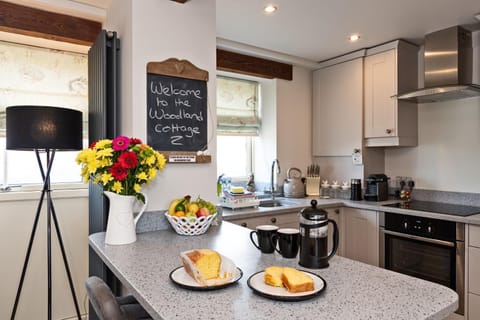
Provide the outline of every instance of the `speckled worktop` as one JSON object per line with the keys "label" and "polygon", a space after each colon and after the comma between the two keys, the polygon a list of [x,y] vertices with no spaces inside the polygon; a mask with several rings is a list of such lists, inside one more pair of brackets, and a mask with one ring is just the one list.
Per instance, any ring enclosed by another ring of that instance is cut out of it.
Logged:
{"label": "speckled worktop", "polygon": [[[170,229],[138,234],[136,243],[119,246],[109,246],[104,244],[105,233],[96,233],[89,237],[91,246],[126,287],[142,303],[155,319],[335,319],[397,319],[443,319],[456,310],[458,303],[458,296],[454,291],[443,286],[337,256],[331,258],[329,269],[309,269],[326,280],[327,288],[321,295],[309,300],[300,302],[280,302],[257,296],[247,285],[248,277],[270,265],[282,265],[300,268],[297,259],[284,259],[278,254],[261,254],[250,242],[248,229],[225,222],[218,226],[213,226],[202,236],[180,236]],[[169,273],[181,264],[179,252],[194,248],[212,248],[231,258],[244,273],[243,278],[237,283],[224,289],[213,291],[191,291],[177,287],[169,279]]]}
{"label": "speckled worktop", "polygon": [[480,214],[465,217],[428,212],[423,212],[406,209],[382,206],[382,205],[397,202],[399,200],[391,200],[382,202],[360,201],[356,201],[337,199],[320,199],[317,197],[308,197],[304,198],[277,198],[284,204],[279,207],[255,207],[231,210],[227,208],[223,208],[223,216],[226,221],[241,218],[246,218],[291,212],[309,206],[312,199],[318,200],[318,206],[323,208],[340,207],[347,207],[386,212],[391,212],[395,213],[419,216],[450,221],[460,222],[470,224],[480,225]]}

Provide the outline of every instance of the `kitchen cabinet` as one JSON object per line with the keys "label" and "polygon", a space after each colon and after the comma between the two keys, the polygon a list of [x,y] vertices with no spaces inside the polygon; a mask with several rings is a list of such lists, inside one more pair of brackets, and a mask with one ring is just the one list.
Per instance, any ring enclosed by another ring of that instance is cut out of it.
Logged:
{"label": "kitchen cabinet", "polygon": [[468,319],[480,319],[480,226],[474,225],[469,225],[468,240],[468,299],[466,308],[468,311]]}
{"label": "kitchen cabinet", "polygon": [[378,212],[375,211],[343,207],[343,222],[344,238],[345,242],[344,247],[344,256],[348,258],[366,263],[375,266],[379,266],[379,229]]}
{"label": "kitchen cabinet", "polygon": [[275,213],[271,215],[258,217],[246,218],[238,218],[238,219],[234,217],[226,219],[230,222],[250,229],[255,229],[259,225],[275,225],[281,228],[299,228],[299,210],[296,211],[279,213]]}
{"label": "kitchen cabinet", "polygon": [[337,61],[330,61],[324,67],[313,72],[313,117],[312,126],[313,156],[350,156],[355,148],[361,151],[362,145],[363,133],[362,129],[363,95],[363,53],[359,56],[347,57],[352,60],[339,62]]}
{"label": "kitchen cabinet", "polygon": [[417,79],[418,47],[400,40],[367,50],[364,66],[364,89],[365,105],[364,122],[365,146],[416,146],[418,141],[417,126],[417,107],[416,103],[401,101],[396,98],[398,94],[417,89]]}

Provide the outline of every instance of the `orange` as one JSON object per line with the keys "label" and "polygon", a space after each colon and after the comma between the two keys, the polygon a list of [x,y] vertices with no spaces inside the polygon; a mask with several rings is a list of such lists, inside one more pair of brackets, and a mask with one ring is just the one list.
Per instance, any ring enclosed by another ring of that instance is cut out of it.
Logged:
{"label": "orange", "polygon": [[185,216],[185,212],[183,211],[176,211],[175,214],[175,216],[179,217],[183,217]]}

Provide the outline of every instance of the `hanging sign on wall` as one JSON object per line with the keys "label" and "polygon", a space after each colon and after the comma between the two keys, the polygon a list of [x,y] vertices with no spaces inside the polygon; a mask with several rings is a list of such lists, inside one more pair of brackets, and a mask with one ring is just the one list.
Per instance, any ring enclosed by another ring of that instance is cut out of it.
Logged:
{"label": "hanging sign on wall", "polygon": [[186,60],[172,58],[161,62],[148,62],[147,67],[147,143],[157,150],[165,154],[169,162],[181,163],[200,162],[211,162],[210,156],[202,155],[202,151],[206,150],[208,146],[207,105],[207,90],[208,72],[198,68]]}

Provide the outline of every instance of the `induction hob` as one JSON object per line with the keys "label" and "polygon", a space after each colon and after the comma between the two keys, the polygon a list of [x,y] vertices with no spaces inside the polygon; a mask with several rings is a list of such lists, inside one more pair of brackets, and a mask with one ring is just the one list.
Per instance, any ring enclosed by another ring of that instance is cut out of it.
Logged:
{"label": "induction hob", "polygon": [[416,200],[410,200],[412,201],[383,205],[384,206],[398,208],[407,209],[417,211],[431,212],[436,213],[452,215],[459,216],[468,216],[478,214],[480,214],[480,207],[453,204],[437,202],[422,201]]}

